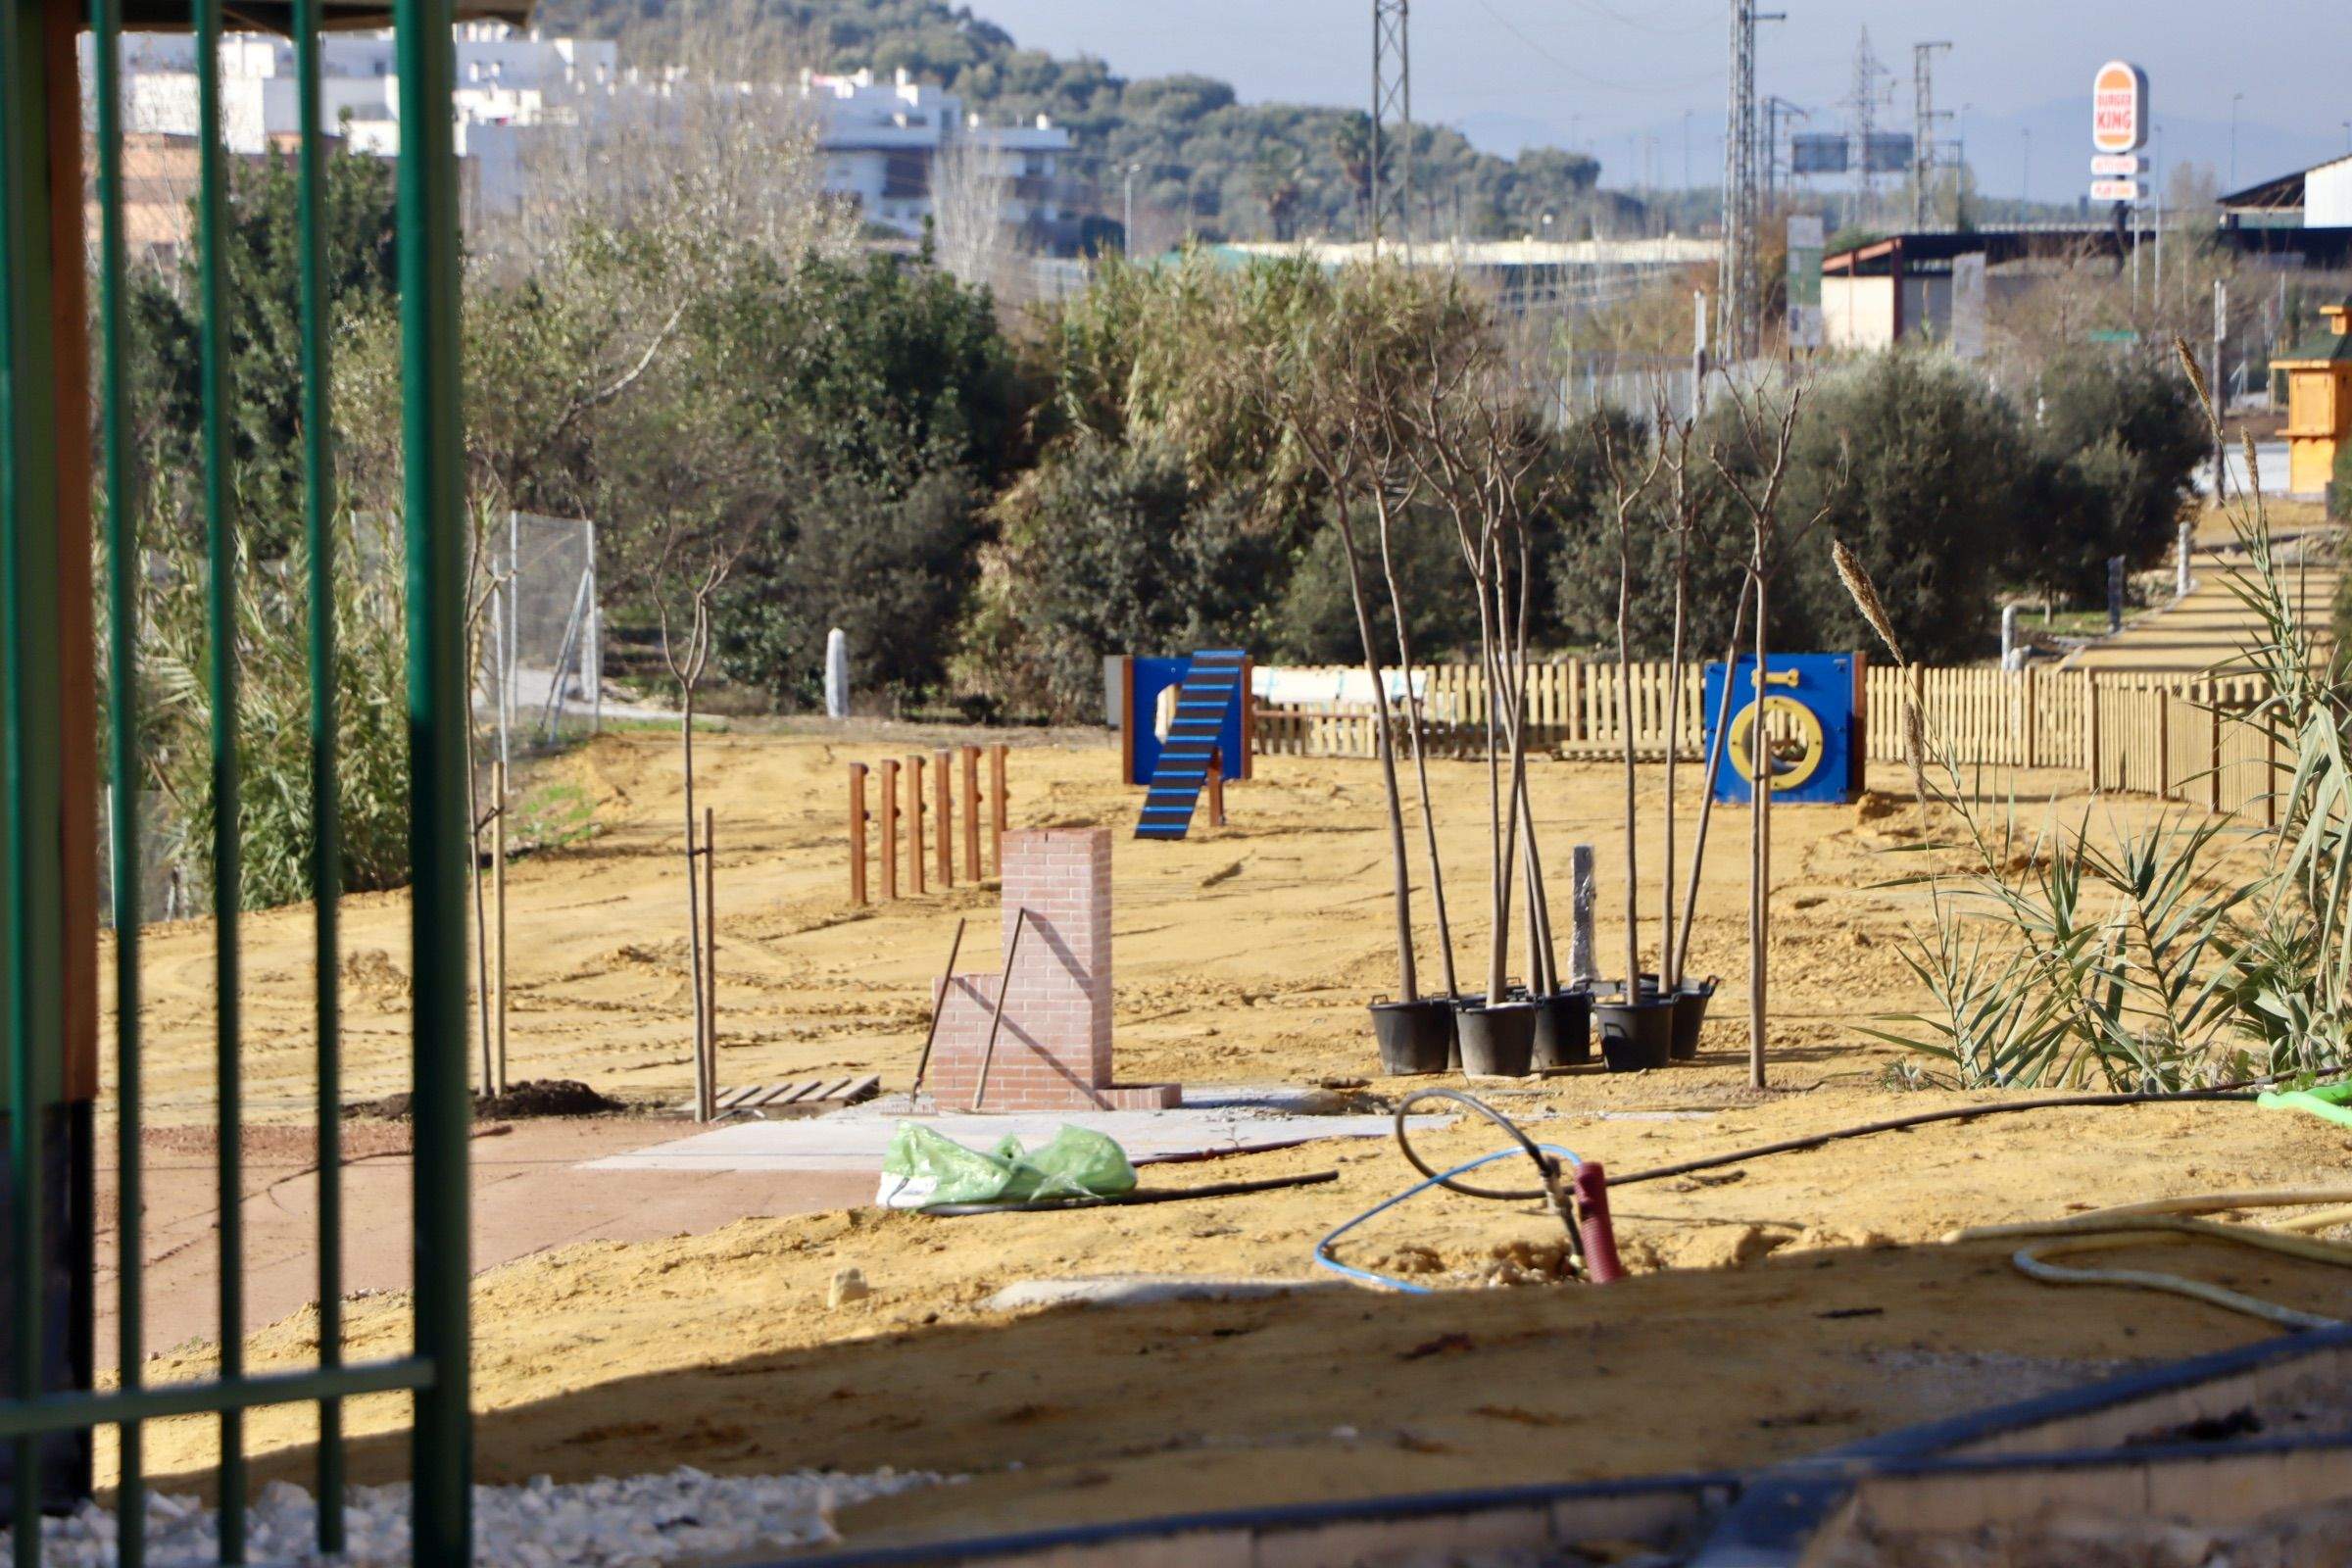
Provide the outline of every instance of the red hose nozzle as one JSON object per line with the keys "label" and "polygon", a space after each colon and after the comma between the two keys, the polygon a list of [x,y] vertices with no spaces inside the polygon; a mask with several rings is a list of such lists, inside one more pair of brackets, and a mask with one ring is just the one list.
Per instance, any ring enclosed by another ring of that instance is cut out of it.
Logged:
{"label": "red hose nozzle", "polygon": [[1618,1257],[1609,1211],[1604,1169],[1598,1162],[1582,1163],[1574,1176],[1573,1186],[1579,1212],[1578,1229],[1583,1248],[1587,1275],[1593,1284],[1606,1283],[1621,1279],[1626,1275]]}

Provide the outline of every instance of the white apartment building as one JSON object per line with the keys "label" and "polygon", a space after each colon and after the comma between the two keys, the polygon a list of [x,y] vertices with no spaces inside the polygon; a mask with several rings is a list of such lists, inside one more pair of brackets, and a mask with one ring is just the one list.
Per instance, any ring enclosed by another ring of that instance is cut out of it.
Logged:
{"label": "white apartment building", "polygon": [[[935,177],[943,156],[967,156],[974,174],[1000,182],[1002,221],[1053,246],[1070,237],[1075,221],[1063,174],[1073,139],[1041,116],[1029,126],[989,126],[964,112],[960,97],[914,81],[903,71],[887,84],[862,70],[847,76],[803,73],[797,102],[812,119],[827,190],[856,203],[867,221],[908,237],[918,236],[932,214]],[[544,37],[494,24],[466,24],[456,28],[456,141],[473,216],[514,213],[528,196],[531,142],[550,134],[586,133],[622,119],[659,125],[660,104],[679,87],[678,74],[623,71],[611,41]],[[242,33],[223,40],[220,59],[223,138],[230,153],[253,157],[286,145],[300,130],[292,46],[283,38]],[[392,33],[335,33],[320,40],[323,129],[343,135],[352,149],[386,158],[398,153],[397,74]],[[166,138],[194,136],[197,125],[195,44],[188,34],[138,34],[123,37],[124,116],[129,131]]]}
{"label": "white apartment building", "polygon": [[1056,237],[1072,221],[1064,168],[1074,147],[1070,133],[1040,114],[1029,126],[991,126],[965,112],[961,97],[916,81],[903,68],[890,82],[878,82],[870,69],[844,75],[803,72],[800,92],[814,118],[827,190],[856,201],[867,221],[911,237],[919,234],[934,211],[934,189],[943,157],[971,157],[977,173],[1002,182],[1004,222],[1045,237]]}
{"label": "white apartment building", "polygon": [[[610,92],[620,76],[616,45],[609,41],[544,38],[494,24],[466,24],[456,28],[458,150],[466,155],[467,130],[474,125],[525,125],[571,120],[593,96]],[[321,39],[322,128],[345,135],[353,149],[389,157],[398,153],[397,75],[392,33],[385,31],[329,34]],[[258,156],[300,132],[292,44],[275,36],[238,33],[223,40],[220,53],[220,97],[224,142],[232,154]],[[187,34],[134,33],[122,38],[125,127],[137,133],[193,136],[197,127],[195,39]],[[90,71],[84,38],[83,75]]]}

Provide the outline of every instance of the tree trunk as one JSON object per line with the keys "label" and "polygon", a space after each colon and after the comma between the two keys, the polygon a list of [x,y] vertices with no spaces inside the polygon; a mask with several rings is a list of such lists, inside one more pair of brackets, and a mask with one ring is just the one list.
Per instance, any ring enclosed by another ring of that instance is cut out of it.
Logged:
{"label": "tree trunk", "polygon": [[1366,669],[1371,681],[1390,832],[1398,958],[1399,1001],[1411,1002],[1419,999],[1411,924],[1411,904],[1405,834],[1396,761],[1393,729],[1354,534],[1344,495],[1335,499],[1348,570],[1348,579]]}
{"label": "tree trunk", "polygon": [[1637,781],[1629,635],[1631,560],[1629,540],[1622,515],[1620,519],[1620,588],[1617,611],[1618,651],[1620,666],[1620,721],[1624,731],[1624,803],[1627,903],[1625,1000],[1630,1004],[1639,1001],[1640,960],[1639,956],[1639,883],[1637,838]]}
{"label": "tree trunk", "polygon": [[1766,1084],[1766,1051],[1770,875],[1770,814],[1772,791],[1772,763],[1765,708],[1768,638],[1768,581],[1762,570],[1762,547],[1759,541],[1755,574],[1756,600],[1754,665],[1755,717],[1751,731],[1751,757],[1754,774],[1751,826],[1750,956],[1749,1013],[1750,1033],[1749,1063],[1751,1088],[1762,1089]]}
{"label": "tree trunk", "polygon": [[697,839],[693,723],[695,708],[695,682],[681,680],[681,749],[684,785],[685,863],[689,907],[689,955],[694,1021],[694,1045],[696,1119],[708,1120],[711,1109],[704,1033],[706,1013],[702,952],[702,906],[697,863]]}
{"label": "tree trunk", "polygon": [[1406,722],[1416,771],[1420,808],[1424,825],[1445,985],[1448,996],[1459,996],[1443,870],[1435,827],[1421,720],[1413,684],[1414,664],[1403,603],[1391,553],[1388,504],[1379,502],[1380,537],[1383,570],[1396,622],[1396,632],[1406,697]]}
{"label": "tree trunk", "polygon": [[1702,779],[1702,804],[1685,890],[1680,928],[1675,944],[1675,974],[1687,973],[1688,954],[1719,773],[1732,716],[1736,711],[1736,671],[1752,585],[1751,581],[1743,581],[1727,648],[1721,715],[1709,745],[1705,772]]}
{"label": "tree trunk", "polygon": [[1675,898],[1677,780],[1681,688],[1689,578],[1687,534],[1678,554],[1666,716],[1666,742],[1661,877],[1661,991],[1672,996],[1680,984],[1681,972],[1677,944]]}

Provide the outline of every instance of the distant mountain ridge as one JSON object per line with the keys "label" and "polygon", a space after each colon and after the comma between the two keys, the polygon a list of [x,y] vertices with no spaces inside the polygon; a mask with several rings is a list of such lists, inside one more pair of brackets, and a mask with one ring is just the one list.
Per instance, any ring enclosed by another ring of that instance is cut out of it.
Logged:
{"label": "distant mountain ridge", "polygon": [[[1139,244],[1160,245],[1189,234],[1208,239],[1359,235],[1369,172],[1368,120],[1360,109],[1282,103],[1243,104],[1229,82],[1195,74],[1125,78],[1092,56],[1062,58],[1019,46],[1006,30],[940,0],[718,0],[712,4],[645,0],[549,0],[536,15],[544,31],[616,38],[638,63],[662,63],[711,37],[838,72],[869,67],[885,78],[900,69],[964,96],[968,109],[999,122],[1047,114],[1079,140],[1078,173],[1094,185],[1099,211],[1115,222],[1129,167],[1134,164]],[[1588,154],[1532,147],[1509,159],[1483,152],[1450,127],[1421,125],[1413,134],[1418,234],[1491,238],[1543,232],[1580,238],[1597,218],[1607,231],[1622,232],[1640,217],[1631,198],[1598,191],[1599,164]]]}

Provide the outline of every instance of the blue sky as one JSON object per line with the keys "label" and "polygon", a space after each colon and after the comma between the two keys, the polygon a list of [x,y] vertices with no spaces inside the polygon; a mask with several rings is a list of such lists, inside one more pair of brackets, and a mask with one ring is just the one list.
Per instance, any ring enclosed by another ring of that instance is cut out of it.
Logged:
{"label": "blue sky", "polygon": [[[1987,192],[2015,193],[2025,178],[2042,200],[2074,194],[2087,174],[2088,79],[2102,60],[2122,56],[2146,68],[2166,161],[2206,161],[2227,181],[2233,95],[2241,184],[2352,147],[2352,6],[2343,0],[2141,0],[2130,6],[2103,0],[1763,0],[1789,20],[1760,26],[1759,87],[1807,107],[1820,126],[1835,129],[1851,95],[1856,39],[1867,23],[1877,55],[1894,74],[1883,124],[1910,124],[1912,44],[1934,38],[1953,42],[1935,69],[1937,107],[1966,113],[1968,155]],[[1661,183],[1681,183],[1687,112],[1692,171],[1701,181],[1720,158],[1727,8],[1723,0],[1414,0],[1412,40],[1416,117],[1455,124],[1483,145],[1507,153],[1528,142],[1585,147],[1601,157],[1610,183],[1637,183],[1645,159]],[[1126,75],[1194,71],[1232,79],[1246,98],[1358,104],[1368,96],[1369,0],[968,0],[974,10],[1033,47],[1098,54]]]}

